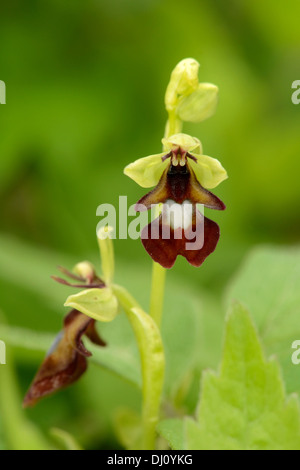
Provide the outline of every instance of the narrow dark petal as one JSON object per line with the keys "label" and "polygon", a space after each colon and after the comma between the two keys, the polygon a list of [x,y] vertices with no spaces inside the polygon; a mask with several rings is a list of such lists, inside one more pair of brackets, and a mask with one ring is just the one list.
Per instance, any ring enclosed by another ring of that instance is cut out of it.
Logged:
{"label": "narrow dark petal", "polygon": [[51,276],[52,279],[61,284],[77,288],[101,288],[105,287],[105,283],[96,275],[93,273],[91,277],[86,279],[83,277],[79,276],[65,268],[61,266],[57,266],[58,270],[64,274],[68,277],[74,280],[79,281],[79,283],[71,283],[68,281],[57,276]]}
{"label": "narrow dark petal", "polygon": [[74,284],[72,284],[68,281],[67,281],[64,279],[57,276],[52,275],[51,278],[55,281],[63,285],[65,285],[69,286],[74,287]]}
{"label": "narrow dark petal", "polygon": [[70,271],[66,268],[62,266],[57,266],[57,268],[60,272],[64,274],[68,277],[75,280],[84,282],[82,281],[86,280],[83,277],[79,276],[74,273]]}
{"label": "narrow dark petal", "polygon": [[164,161],[172,156],[172,151],[171,151],[165,155],[161,158],[162,162],[164,162]]}
{"label": "narrow dark petal", "polygon": [[34,405],[42,398],[70,385],[78,379],[85,371],[87,367],[87,357],[92,355],[85,347],[81,338],[85,334],[95,343],[102,346],[105,345],[104,341],[100,338],[95,329],[95,320],[92,319],[76,310],[72,310],[64,320],[64,327],[55,340],[37,373],[26,395],[23,403],[25,407]]}
{"label": "narrow dark petal", "polygon": [[[157,262],[165,268],[172,268],[178,255],[185,257],[189,263],[198,268],[204,261],[215,249],[219,239],[219,228],[217,224],[196,211],[194,216],[192,225],[185,230],[178,228],[175,230],[167,226],[162,223],[162,216],[156,219],[142,230],[141,237],[142,242],[146,250],[155,262]],[[200,237],[195,235],[200,233]],[[166,239],[166,234],[170,235]]]}
{"label": "narrow dark petal", "polygon": [[89,283],[75,284],[69,282],[59,277],[55,276],[51,276],[52,279],[61,284],[66,285],[70,287],[81,288],[101,288],[105,287],[105,286],[104,282],[99,279],[98,282]]}
{"label": "narrow dark petal", "polygon": [[186,156],[192,160],[197,163],[197,158],[188,152],[187,151]]}

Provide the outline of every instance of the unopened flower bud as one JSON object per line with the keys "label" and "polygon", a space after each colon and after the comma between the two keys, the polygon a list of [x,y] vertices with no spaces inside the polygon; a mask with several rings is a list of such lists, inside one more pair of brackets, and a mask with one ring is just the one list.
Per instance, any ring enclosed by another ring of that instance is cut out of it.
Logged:
{"label": "unopened flower bud", "polygon": [[199,81],[198,80],[198,72],[200,64],[196,60],[191,58],[187,58],[179,62],[174,69],[171,75],[170,81],[167,88],[165,96],[165,103],[167,111],[171,111],[175,109],[177,105],[177,101],[180,96],[186,96],[190,94],[197,89]]}
{"label": "unopened flower bud", "polygon": [[73,272],[77,275],[90,283],[92,283],[96,275],[94,266],[88,261],[84,261],[75,265],[74,269],[73,267]]}

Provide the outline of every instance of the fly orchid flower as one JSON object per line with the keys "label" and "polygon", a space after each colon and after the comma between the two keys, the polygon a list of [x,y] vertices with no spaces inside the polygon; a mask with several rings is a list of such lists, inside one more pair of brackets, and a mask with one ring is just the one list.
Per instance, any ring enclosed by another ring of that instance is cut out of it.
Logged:
{"label": "fly orchid flower", "polygon": [[60,271],[77,283],[71,283],[59,277],[51,276],[56,281],[67,286],[86,289],[77,294],[69,296],[65,305],[74,307],[67,315],[63,322],[63,329],[56,337],[50,349],[38,371],[23,401],[25,407],[35,405],[40,399],[68,386],[80,378],[87,368],[87,357],[92,355],[83,344],[82,338],[83,334],[93,343],[102,347],[106,345],[97,332],[95,325],[95,320],[110,321],[117,315],[118,305],[117,300],[112,293],[110,288],[96,275],[93,266],[87,262],[77,264],[73,273],[59,266]]}
{"label": "fly orchid flower", "polygon": [[[183,133],[179,133],[162,140],[164,152],[139,159],[126,167],[124,173],[144,188],[156,186],[136,203],[136,211],[148,210],[154,205],[162,203],[162,210],[159,216],[142,230],[141,237],[143,245],[154,261],[159,263],[166,268],[172,267],[178,255],[184,256],[191,265],[200,266],[209,254],[213,252],[219,240],[219,228],[217,224],[203,215],[197,208],[197,203],[211,209],[224,210],[225,206],[223,202],[206,188],[213,188],[227,178],[227,173],[219,161],[203,154],[201,142],[197,139]],[[170,218],[170,211],[174,218]]]}

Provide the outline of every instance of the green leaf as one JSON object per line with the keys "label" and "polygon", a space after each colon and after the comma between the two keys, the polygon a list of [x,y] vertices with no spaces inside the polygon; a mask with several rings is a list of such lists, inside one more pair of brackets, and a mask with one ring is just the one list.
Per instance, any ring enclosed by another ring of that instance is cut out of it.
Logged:
{"label": "green leaf", "polygon": [[275,360],[265,360],[263,353],[255,328],[248,312],[241,304],[235,303],[229,313],[226,323],[224,349],[220,369],[218,374],[208,371],[203,374],[201,396],[197,416],[197,422],[188,419],[185,424],[186,449],[221,449],[250,450],[256,449],[275,450],[283,450],[300,449],[300,419],[298,397],[292,396],[287,400],[278,364]]}
{"label": "green leaf", "polygon": [[45,333],[23,328],[16,327],[12,327],[8,325],[0,324],[0,334],[2,339],[8,344],[12,346],[17,347],[23,350],[29,349],[35,351],[46,352],[53,342],[54,340],[54,335],[50,333]]}
{"label": "green leaf", "polygon": [[248,312],[241,304],[235,303],[227,317],[223,355],[219,373],[208,371],[203,372],[200,400],[196,420],[189,418],[183,419],[184,437],[184,447],[175,447],[181,444],[182,429],[174,420],[162,422],[159,429],[163,436],[168,438],[170,445],[174,448],[182,448],[190,450],[287,450],[300,449],[300,418],[298,397],[294,395],[286,398],[284,387],[278,364],[274,359],[270,360],[265,359],[255,328]]}
{"label": "green leaf", "polygon": [[[7,449],[12,450],[49,450],[53,447],[50,442],[46,439],[41,431],[32,422],[28,420],[25,413],[22,409],[22,400],[21,398],[14,366],[14,360],[11,348],[7,346],[6,353],[6,365],[0,365],[0,405],[1,427],[3,430],[3,440]],[[1,321],[5,321],[2,311],[0,311]]]}
{"label": "green leaf", "polygon": [[172,449],[184,449],[184,420],[180,419],[167,419],[162,421],[158,425],[157,430],[162,437],[167,441]]}
{"label": "green leaf", "polygon": [[229,286],[227,297],[228,304],[232,299],[238,299],[249,308],[257,326],[264,346],[268,355],[276,355],[280,363],[288,392],[300,392],[299,366],[293,364],[291,358],[293,352],[292,343],[300,338],[299,306],[300,302],[300,248],[260,247],[251,252],[244,264]]}
{"label": "green leaf", "polygon": [[133,450],[141,447],[142,424],[140,415],[134,411],[130,409],[126,408],[122,408],[117,410],[114,415],[114,425],[115,429],[118,439],[123,446],[128,450]]}
{"label": "green leaf", "polygon": [[108,286],[104,288],[97,288],[87,289],[78,293],[68,297],[64,305],[70,307],[74,308],[94,319],[103,322],[110,322],[115,318],[118,312],[118,302],[112,291]]}

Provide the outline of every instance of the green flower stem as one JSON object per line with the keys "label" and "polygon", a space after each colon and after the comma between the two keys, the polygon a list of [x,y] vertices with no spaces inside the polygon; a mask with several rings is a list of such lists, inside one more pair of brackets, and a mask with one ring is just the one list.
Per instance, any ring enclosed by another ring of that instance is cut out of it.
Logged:
{"label": "green flower stem", "polygon": [[151,317],[142,310],[138,303],[125,288],[113,284],[112,288],[127,316],[133,329],[138,345],[140,353],[143,383],[142,390],[143,397],[142,412],[142,417],[143,433],[141,447],[145,450],[155,450],[156,428],[159,418],[160,403],[163,386],[165,361],[162,341],[159,329]]}
{"label": "green flower stem", "polygon": [[170,111],[168,115],[168,119],[166,125],[164,138],[168,138],[173,135],[181,132],[183,124],[181,120],[177,116],[175,111]]}
{"label": "green flower stem", "polygon": [[152,274],[152,282],[150,304],[150,315],[155,321],[158,327],[160,328],[163,308],[164,294],[165,287],[166,269],[159,264],[153,261]]}
{"label": "green flower stem", "polygon": [[[156,262],[153,262],[152,275],[152,283],[150,301],[150,315],[155,321],[159,328],[160,328],[162,314],[163,308],[164,294],[165,284],[166,270]],[[164,138],[168,138],[172,135],[181,132],[183,123],[177,116],[175,111],[169,111],[168,116],[168,120],[166,125]]]}
{"label": "green flower stem", "polygon": [[98,232],[97,237],[101,256],[102,270],[103,277],[106,283],[109,284],[112,282],[114,275],[114,255],[113,242],[109,235],[114,231],[112,227],[108,226],[108,227],[103,228]]}

